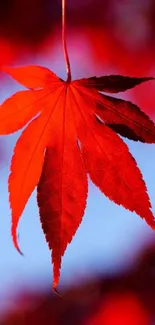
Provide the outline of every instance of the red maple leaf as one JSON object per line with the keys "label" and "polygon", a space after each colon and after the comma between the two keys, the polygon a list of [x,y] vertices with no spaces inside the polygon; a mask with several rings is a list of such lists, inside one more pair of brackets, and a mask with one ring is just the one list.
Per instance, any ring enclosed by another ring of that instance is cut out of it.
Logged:
{"label": "red maple leaf", "polygon": [[19,250],[16,233],[16,229],[21,215],[30,195],[37,185],[37,196],[43,230],[52,253],[52,259],[54,266],[54,288],[58,284],[61,260],[67,246],[71,241],[82,219],[86,205],[87,193],[87,174],[106,196],[115,202],[136,213],[146,220],[153,229],[155,225],[154,218],[150,209],[150,204],[144,181],[135,161],[124,142],[116,133],[117,132],[131,139],[151,143],[155,142],[155,130],[154,123],[137,107],[129,102],[102,95],[97,91],[116,92],[122,91],[148,80],[148,78],[134,78],[114,76],[95,77],[68,82],[61,80],[52,72],[45,68],[37,66],[30,66],[19,68],[9,68],[5,69],[14,79],[32,90],[19,91],[3,103],[0,109],[0,134],[8,134],[16,131],[27,125],[16,144],[11,164],[11,173],[9,177],[9,183],[10,203],[12,211],[12,234],[15,247]]}
{"label": "red maple leaf", "polygon": [[[124,91],[153,78],[132,78],[115,75],[100,77],[94,77],[72,81],[69,61],[65,41],[64,48],[68,77],[66,82],[59,78],[52,72],[46,68],[35,66],[31,66],[16,68],[5,68],[5,71],[21,84],[32,90],[19,91],[1,105],[0,112],[0,135],[8,134],[16,131],[27,125],[17,141],[12,159],[9,181],[10,204],[12,212],[12,235],[15,247],[20,251],[16,232],[19,220],[30,195],[37,185],[37,197],[42,227],[52,254],[52,260],[54,268],[54,283],[52,287],[56,288],[60,275],[61,260],[67,247],[81,222],[85,211],[87,196],[87,173],[93,182],[109,199],[131,211],[135,211],[140,216],[154,229],[155,225],[155,220],[151,211],[151,206],[144,181],[138,167],[127,146],[117,133],[131,139],[149,143],[155,143],[155,126],[148,116],[132,103],[104,95],[99,92],[107,92],[111,93]],[[64,13],[63,19],[64,33],[65,27]]]}

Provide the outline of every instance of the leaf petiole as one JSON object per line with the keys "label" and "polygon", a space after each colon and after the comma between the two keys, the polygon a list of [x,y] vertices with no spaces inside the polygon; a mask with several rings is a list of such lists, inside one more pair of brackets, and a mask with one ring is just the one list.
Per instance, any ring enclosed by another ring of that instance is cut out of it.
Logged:
{"label": "leaf petiole", "polygon": [[70,82],[71,82],[71,70],[69,58],[67,47],[66,38],[66,0],[62,0],[62,42],[64,54],[66,65],[67,76],[67,80],[65,81]]}

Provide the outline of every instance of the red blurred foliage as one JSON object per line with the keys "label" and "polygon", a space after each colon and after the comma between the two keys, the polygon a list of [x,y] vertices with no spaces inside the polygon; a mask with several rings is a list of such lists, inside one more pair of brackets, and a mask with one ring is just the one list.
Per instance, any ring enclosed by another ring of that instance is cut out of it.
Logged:
{"label": "red blurred foliage", "polygon": [[85,325],[100,325],[98,324],[107,325],[148,325],[150,322],[150,316],[148,312],[145,308],[145,307],[137,296],[132,293],[128,292],[121,294],[110,294],[101,305],[97,313],[87,321]]}
{"label": "red blurred foliage", "polygon": [[[67,0],[67,12],[68,28],[72,31],[77,30],[82,31],[92,46],[92,52],[89,54],[93,56],[95,61],[118,68],[130,74],[134,72],[138,74],[142,74],[150,69],[154,65],[155,43],[154,35],[155,31],[154,15],[155,9],[155,4],[154,0],[133,0],[129,1],[125,0],[120,1],[114,0],[105,1],[101,0],[87,0],[83,1],[79,0]],[[0,34],[2,41],[9,42],[12,48],[17,46],[27,48],[28,51],[40,48],[43,42],[49,37],[54,36],[55,30],[61,28],[61,0],[21,0],[9,0],[0,2]]]}
{"label": "red blurred foliage", "polygon": [[[111,0],[107,1],[99,0],[67,0],[67,15],[68,37],[68,44],[72,43],[74,37],[74,44],[76,44],[76,40],[82,36],[89,48],[89,55],[94,65],[94,70],[100,69],[102,75],[104,74],[104,70],[132,76],[147,76],[154,75],[155,67],[154,59],[155,55],[155,24],[154,20],[155,4],[155,0],[133,0],[129,1],[125,0]],[[7,0],[0,2],[0,64],[10,64],[18,62],[19,59],[27,58],[27,55],[33,55],[37,53],[45,52],[54,49],[61,41],[61,0]],[[136,89],[133,93],[136,98],[138,104],[145,110],[154,113],[155,100],[153,94],[155,89],[152,85],[152,89],[148,86],[144,91]]]}
{"label": "red blurred foliage", "polygon": [[113,277],[105,277],[90,281],[86,284],[81,285],[64,291],[62,297],[51,294],[51,292],[43,293],[21,293],[15,301],[15,309],[3,317],[0,322],[1,325],[25,325],[29,324],[46,325],[111,325],[150,325],[154,324],[155,316],[155,277],[154,273],[155,263],[155,247],[150,247],[150,250],[146,250],[133,270]]}

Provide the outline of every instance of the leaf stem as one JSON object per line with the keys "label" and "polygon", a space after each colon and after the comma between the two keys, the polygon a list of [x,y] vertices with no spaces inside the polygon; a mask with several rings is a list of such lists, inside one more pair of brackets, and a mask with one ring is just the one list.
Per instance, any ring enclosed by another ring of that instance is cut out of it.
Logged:
{"label": "leaf stem", "polygon": [[71,69],[70,64],[69,57],[67,49],[66,38],[66,0],[62,0],[62,42],[64,54],[66,64],[67,78],[67,82],[71,82]]}

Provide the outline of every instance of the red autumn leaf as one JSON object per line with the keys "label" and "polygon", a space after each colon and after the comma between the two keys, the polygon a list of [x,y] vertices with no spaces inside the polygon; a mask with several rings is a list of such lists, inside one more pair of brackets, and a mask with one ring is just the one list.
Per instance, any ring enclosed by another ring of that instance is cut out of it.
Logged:
{"label": "red autumn leaf", "polygon": [[[84,113],[86,112],[88,103],[84,101],[77,91],[73,90],[75,97],[75,104],[72,102],[72,108],[76,103],[76,109],[75,114],[81,114],[82,120],[79,116],[78,123],[79,127],[78,134],[81,143],[83,156],[85,161],[86,168],[94,184],[97,185],[104,194],[116,203],[122,205],[126,208],[134,211],[147,221],[154,228],[154,218],[152,221],[152,212],[149,210],[150,204],[145,192],[146,190],[144,181],[134,159],[131,155],[126,144],[110,128],[105,125],[97,124],[92,114]],[[144,206],[141,205],[141,200],[143,200]],[[144,190],[142,194],[142,189]]]}
{"label": "red autumn leaf", "polygon": [[4,66],[3,71],[7,72],[10,76],[18,82],[22,84],[24,87],[32,89],[44,88],[45,87],[50,88],[50,87],[58,84],[60,79],[52,72],[47,68],[43,67],[30,65],[31,66],[16,67],[18,68],[12,69],[14,68],[5,67]]}
{"label": "red autumn leaf", "polygon": [[[0,134],[10,134],[30,122],[23,132],[16,144],[11,164],[11,173],[9,179],[10,204],[12,212],[12,234],[15,247],[19,250],[16,231],[20,217],[31,194],[38,184],[37,195],[42,227],[46,237],[49,247],[52,251],[52,259],[54,270],[54,289],[58,285],[60,273],[61,261],[67,246],[71,241],[82,219],[86,205],[87,193],[87,172],[92,180],[109,199],[131,211],[135,211],[140,216],[154,229],[155,225],[155,220],[151,211],[151,207],[144,180],[138,167],[127,146],[120,137],[103,122],[99,122],[96,116],[100,111],[104,111],[102,118],[106,117],[109,124],[116,125],[121,119],[121,123],[125,129],[129,124],[129,128],[135,132],[137,138],[147,142],[155,142],[155,128],[153,122],[138,108],[134,114],[134,105],[124,101],[115,105],[114,99],[98,93],[98,84],[88,87],[84,85],[83,80],[65,82],[57,77],[51,72],[45,68],[29,66],[22,68],[10,68],[5,70],[20,83],[36,90],[31,90],[16,94],[2,104],[0,111]],[[130,78],[130,88],[135,86],[135,78]],[[125,77],[117,76],[121,85]],[[108,88],[112,89],[115,85],[110,85],[110,79],[108,79]],[[127,105],[124,109],[122,104]],[[143,79],[139,83],[147,80]],[[121,87],[117,84],[116,88]]]}
{"label": "red autumn leaf", "polygon": [[[155,143],[155,134],[154,123],[145,113],[141,111],[139,107],[132,103],[131,102],[116,98],[97,93],[95,89],[91,88],[92,98],[92,103],[89,105],[94,106],[94,113],[104,122],[117,133],[123,136],[133,140],[138,141],[149,143]],[[82,87],[82,90],[80,86],[78,88],[82,95],[89,97],[89,92],[86,88]],[[79,82],[76,83],[79,84]]]}
{"label": "red autumn leaf", "polygon": [[90,88],[94,88],[102,92],[115,93],[122,92],[126,90],[130,89],[144,82],[155,79],[151,77],[135,78],[129,77],[127,76],[113,75],[110,75],[106,76],[85,78],[81,79],[80,82],[83,86]]}

